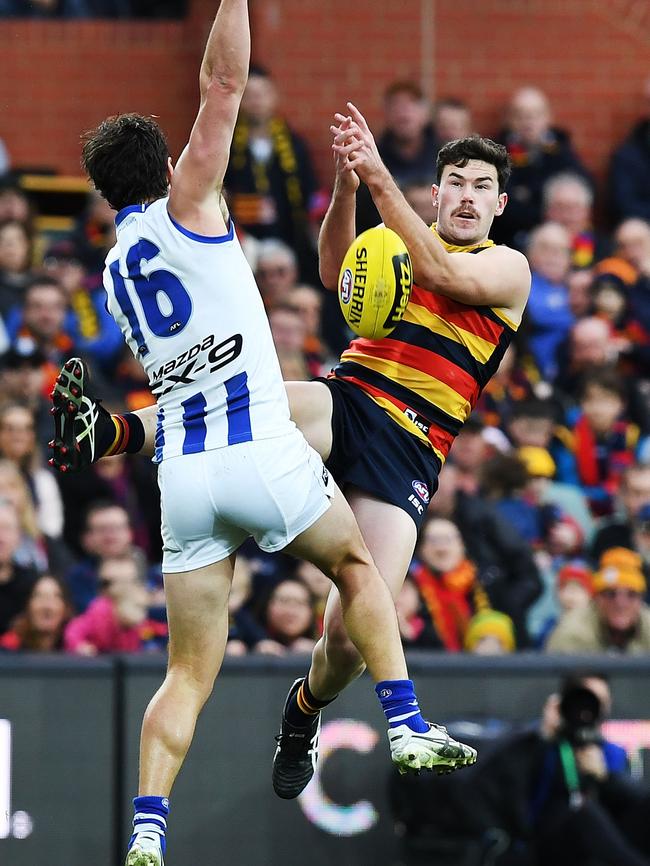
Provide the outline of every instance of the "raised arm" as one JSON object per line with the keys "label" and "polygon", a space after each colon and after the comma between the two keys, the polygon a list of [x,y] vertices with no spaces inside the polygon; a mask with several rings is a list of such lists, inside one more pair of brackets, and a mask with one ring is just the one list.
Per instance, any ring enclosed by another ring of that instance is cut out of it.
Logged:
{"label": "raised arm", "polygon": [[248,0],[222,0],[208,39],[199,74],[200,106],[189,140],[179,159],[172,178],[169,208],[171,215],[187,228],[205,234],[219,233],[225,229],[224,217],[220,206],[221,188],[229,157],[230,146],[242,96],[247,81],[250,56],[250,35],[248,9]]}
{"label": "raised arm", "polygon": [[[347,167],[347,157],[335,155],[336,176],[332,198],[320,230],[318,244],[320,278],[324,286],[329,289],[336,289],[340,268],[346,252],[355,237],[356,192],[359,185],[359,179],[355,172]],[[345,130],[350,122],[349,118],[341,117],[341,128]]]}
{"label": "raised arm", "polygon": [[413,264],[415,282],[424,289],[433,291],[467,304],[496,306],[509,309],[517,320],[525,306],[530,286],[530,271],[524,255],[506,247],[489,248],[477,255],[455,255],[449,253],[408,204],[379,156],[374,139],[363,116],[352,104],[348,103],[351,120],[345,128],[333,126],[334,139],[333,150],[344,160],[343,170],[354,171],[366,182],[384,223],[400,235],[408,248]]}

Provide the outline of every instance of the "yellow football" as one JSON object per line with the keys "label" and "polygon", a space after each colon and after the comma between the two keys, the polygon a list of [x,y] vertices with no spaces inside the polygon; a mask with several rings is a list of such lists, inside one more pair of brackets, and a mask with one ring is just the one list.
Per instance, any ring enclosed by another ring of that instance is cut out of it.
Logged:
{"label": "yellow football", "polygon": [[392,230],[383,225],[366,230],[353,241],[344,258],[339,275],[338,288],[339,303],[345,320],[354,333],[362,337],[378,339],[390,334],[403,317],[412,289],[413,271],[410,256],[402,239]]}

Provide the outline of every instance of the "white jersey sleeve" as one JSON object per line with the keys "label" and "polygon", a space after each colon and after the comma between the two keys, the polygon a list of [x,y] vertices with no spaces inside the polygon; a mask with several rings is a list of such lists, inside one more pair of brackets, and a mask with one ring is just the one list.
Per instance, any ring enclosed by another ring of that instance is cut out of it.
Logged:
{"label": "white jersey sleeve", "polygon": [[265,310],[253,276],[231,224],[227,235],[207,238],[183,228],[169,216],[166,197],[153,203],[124,208],[116,215],[117,242],[106,258],[104,277],[108,309],[122,330],[127,343],[148,374],[150,386],[159,403],[155,462],[174,456],[219,448],[236,443],[280,436],[292,429],[286,393]]}

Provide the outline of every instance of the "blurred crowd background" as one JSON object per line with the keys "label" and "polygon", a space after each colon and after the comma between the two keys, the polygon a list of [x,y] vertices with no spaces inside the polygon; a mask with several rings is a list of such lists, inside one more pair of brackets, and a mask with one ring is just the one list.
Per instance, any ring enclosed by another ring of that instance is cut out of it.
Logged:
{"label": "blurred crowd background", "polygon": [[84,19],[100,18],[105,19],[120,19],[131,18],[158,19],[179,18],[185,14],[187,7],[187,0],[0,0],[0,18],[41,19],[39,20]]}
{"label": "blurred crowd background", "polygon": [[[493,239],[525,252],[534,275],[529,306],[518,336],[453,447],[397,606],[405,647],[499,655],[517,651],[646,653],[650,648],[650,294],[650,78],[638,77],[636,95],[643,109],[632,127],[615,130],[605,176],[594,177],[572,141],[572,130],[555,122],[556,107],[541,88],[515,83],[503,105],[501,126],[480,129],[463,94],[451,93],[432,103],[414,79],[393,80],[382,94],[383,119],[374,128],[381,154],[412,207],[428,225],[435,221],[430,192],[438,148],[447,141],[476,132],[505,143],[514,163],[506,212],[494,222]],[[92,366],[94,391],[115,411],[135,410],[153,402],[145,377],[104,308],[102,260],[114,241],[114,213],[82,180],[37,174],[30,160],[0,142],[0,647],[7,651],[48,650],[86,654],[165,649],[166,631],[160,562],[159,501],[154,466],[144,457],[105,458],[83,474],[55,475],[47,465],[47,443],[52,434],[47,397],[62,361],[78,353]],[[264,299],[285,380],[304,380],[327,373],[350,338],[335,297],[319,283],[315,240],[329,201],[331,179],[314,164],[313,151],[322,144],[299,136],[285,110],[273,70],[253,65],[233,140],[226,182],[227,203]],[[280,555],[266,556],[247,543],[240,553],[231,602],[230,654],[263,653],[279,655],[308,652],[319,635],[329,582],[315,568]],[[166,16],[184,13],[183,3],[0,2],[0,16]],[[381,220],[366,189],[359,189],[357,219],[359,232]],[[66,217],[53,216],[48,193],[61,205]]]}

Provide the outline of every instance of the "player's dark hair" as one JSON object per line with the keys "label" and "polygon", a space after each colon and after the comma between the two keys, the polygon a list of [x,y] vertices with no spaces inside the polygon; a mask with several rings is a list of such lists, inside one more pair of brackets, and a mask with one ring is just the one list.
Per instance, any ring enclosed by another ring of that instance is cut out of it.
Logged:
{"label": "player's dark hair", "polygon": [[113,116],[105,119],[97,128],[83,134],[82,165],[96,188],[114,209],[119,210],[126,206],[153,201],[167,195],[168,188],[167,165],[169,150],[164,133],[153,118],[132,113]]}
{"label": "player's dark hair", "polygon": [[498,180],[499,193],[504,192],[511,172],[511,161],[506,148],[490,139],[475,134],[461,139],[457,139],[447,143],[439,151],[436,164],[437,180],[439,185],[445,165],[453,165],[464,168],[470,160],[479,160],[492,165],[496,168]]}

